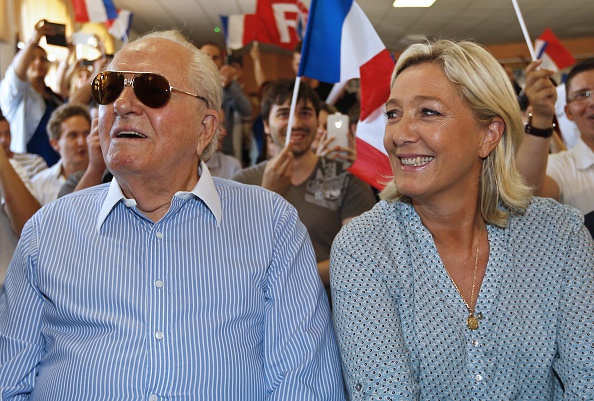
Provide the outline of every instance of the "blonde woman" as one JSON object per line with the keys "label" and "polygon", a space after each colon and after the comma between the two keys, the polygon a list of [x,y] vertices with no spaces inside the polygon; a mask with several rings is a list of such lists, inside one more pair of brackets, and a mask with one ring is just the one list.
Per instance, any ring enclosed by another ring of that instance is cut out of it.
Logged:
{"label": "blonde woman", "polygon": [[386,104],[387,121],[384,142],[395,175],[382,194],[382,201],[346,226],[334,241],[331,257],[331,277],[334,317],[348,391],[352,400],[476,400],[527,400],[594,399],[594,291],[594,245],[578,211],[549,199],[533,198],[515,168],[514,157],[523,134],[519,109],[512,87],[501,65],[479,45],[469,42],[440,41],[412,46],[401,55],[393,72],[390,97]]}

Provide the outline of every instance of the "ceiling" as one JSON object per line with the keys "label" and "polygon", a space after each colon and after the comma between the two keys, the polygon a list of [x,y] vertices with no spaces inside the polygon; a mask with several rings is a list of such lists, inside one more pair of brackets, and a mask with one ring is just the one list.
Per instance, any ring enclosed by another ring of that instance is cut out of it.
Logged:
{"label": "ceiling", "polygon": [[[524,42],[524,38],[511,0],[438,0],[431,8],[395,8],[391,6],[392,0],[357,0],[389,50],[400,51],[409,44],[422,38],[471,39],[484,45]],[[209,41],[224,44],[223,33],[215,33],[214,28],[220,25],[219,15],[245,14],[254,13],[256,0],[113,0],[117,7],[130,10],[134,13],[131,38],[156,28],[177,28],[193,40],[196,45]],[[517,0],[530,35],[533,41],[545,28],[551,28],[560,39],[568,39],[594,36],[594,0]],[[312,0],[302,0],[307,6]]]}

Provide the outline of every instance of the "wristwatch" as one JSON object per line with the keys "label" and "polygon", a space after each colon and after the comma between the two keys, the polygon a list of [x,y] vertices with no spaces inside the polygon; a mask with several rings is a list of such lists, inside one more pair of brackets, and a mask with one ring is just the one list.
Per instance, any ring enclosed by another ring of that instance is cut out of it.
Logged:
{"label": "wristwatch", "polygon": [[536,128],[531,125],[532,119],[532,113],[528,113],[528,119],[525,125],[524,126],[524,132],[531,135],[543,138],[549,138],[553,133],[555,127],[555,123],[553,123],[551,127],[546,129],[544,129]]}

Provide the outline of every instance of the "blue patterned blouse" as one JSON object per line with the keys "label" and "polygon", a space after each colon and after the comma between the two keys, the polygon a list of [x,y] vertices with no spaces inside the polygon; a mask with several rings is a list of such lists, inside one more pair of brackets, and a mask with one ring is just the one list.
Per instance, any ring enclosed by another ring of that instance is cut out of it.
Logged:
{"label": "blue patterned blouse", "polygon": [[331,276],[334,317],[347,387],[352,400],[594,400],[594,242],[583,225],[583,218],[576,210],[547,199],[534,198],[524,216],[513,216],[507,229],[488,226],[490,256],[476,308],[481,317],[479,330],[471,331],[466,325],[467,309],[446,273],[430,234],[411,205],[398,202],[382,202],[344,227],[334,242],[331,257]]}

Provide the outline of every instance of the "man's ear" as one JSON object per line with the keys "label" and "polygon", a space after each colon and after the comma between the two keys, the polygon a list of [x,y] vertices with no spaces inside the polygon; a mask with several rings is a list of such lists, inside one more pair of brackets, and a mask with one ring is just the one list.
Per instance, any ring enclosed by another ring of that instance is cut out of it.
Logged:
{"label": "man's ear", "polygon": [[567,104],[564,106],[564,110],[567,117],[570,121],[574,121],[571,111],[570,106],[569,108]]}
{"label": "man's ear", "polygon": [[202,129],[198,138],[198,153],[201,154],[211,141],[215,133],[219,127],[219,112],[213,109],[208,109],[206,113],[202,119],[202,123],[201,125]]}
{"label": "man's ear", "polygon": [[495,116],[491,121],[484,129],[483,139],[479,149],[479,157],[483,158],[487,158],[492,151],[496,148],[502,137],[506,127],[505,122],[500,116]]}
{"label": "man's ear", "polygon": [[58,141],[58,140],[52,138],[52,139],[49,140],[51,146],[56,152],[60,153],[60,147]]}
{"label": "man's ear", "polygon": [[269,121],[263,120],[264,130],[265,134],[270,134],[270,127],[268,122]]}

